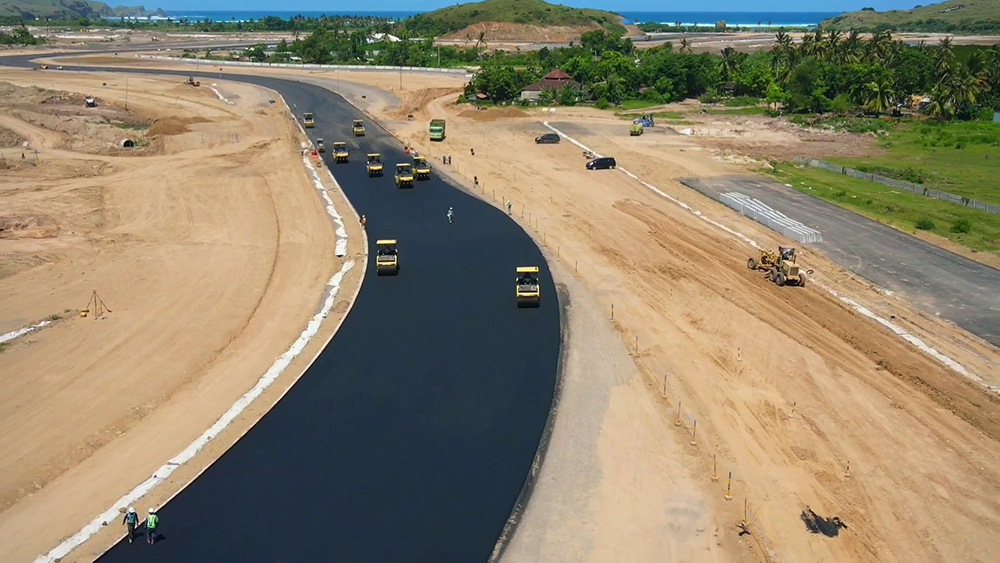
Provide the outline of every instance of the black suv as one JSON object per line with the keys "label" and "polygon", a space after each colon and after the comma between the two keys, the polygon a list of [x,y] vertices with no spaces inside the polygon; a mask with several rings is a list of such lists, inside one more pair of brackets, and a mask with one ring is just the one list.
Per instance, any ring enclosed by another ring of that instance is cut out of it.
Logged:
{"label": "black suv", "polygon": [[560,136],[555,133],[546,133],[535,138],[536,144],[555,144],[560,142]]}
{"label": "black suv", "polygon": [[586,169],[589,170],[616,169],[616,160],[612,157],[598,157],[586,163]]}

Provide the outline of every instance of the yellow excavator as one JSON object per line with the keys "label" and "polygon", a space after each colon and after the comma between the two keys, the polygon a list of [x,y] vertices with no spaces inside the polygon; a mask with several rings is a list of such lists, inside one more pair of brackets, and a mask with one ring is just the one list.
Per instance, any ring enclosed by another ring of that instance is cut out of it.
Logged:
{"label": "yellow excavator", "polygon": [[532,307],[533,308],[540,307],[540,285],[538,276],[539,268],[534,266],[527,267],[517,267],[516,290],[516,299],[518,308]]}
{"label": "yellow excavator", "polygon": [[333,150],[336,163],[347,163],[348,161],[349,153],[345,142],[333,142]]}
{"label": "yellow excavator", "polygon": [[412,165],[408,163],[399,163],[396,168],[395,181],[398,188],[412,187],[414,178],[412,170]]}
{"label": "yellow excavator", "polygon": [[416,180],[430,180],[431,167],[427,160],[427,158],[423,156],[414,156],[414,175]]}
{"label": "yellow excavator", "polygon": [[364,124],[362,120],[353,120],[352,131],[355,136],[365,136],[365,128]]}
{"label": "yellow excavator", "polygon": [[396,247],[397,241],[394,239],[379,239],[377,242],[378,249],[376,255],[376,267],[377,275],[396,275],[399,273],[398,252]]}
{"label": "yellow excavator", "polygon": [[380,153],[371,153],[367,155],[367,170],[369,177],[374,177],[376,176],[381,177],[383,174],[383,164],[380,159],[381,159]]}

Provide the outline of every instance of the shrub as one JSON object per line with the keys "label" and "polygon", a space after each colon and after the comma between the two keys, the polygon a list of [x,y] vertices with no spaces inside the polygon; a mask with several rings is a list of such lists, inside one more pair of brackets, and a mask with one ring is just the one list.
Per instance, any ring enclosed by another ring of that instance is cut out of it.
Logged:
{"label": "shrub", "polygon": [[966,234],[970,232],[972,227],[971,221],[965,218],[959,218],[952,223],[950,230],[953,233],[964,233]]}
{"label": "shrub", "polygon": [[915,223],[915,227],[920,230],[930,231],[935,229],[935,225],[933,221],[926,217],[918,219]]}
{"label": "shrub", "polygon": [[610,103],[607,99],[603,97],[596,101],[595,107],[602,110],[607,109],[610,107]]}

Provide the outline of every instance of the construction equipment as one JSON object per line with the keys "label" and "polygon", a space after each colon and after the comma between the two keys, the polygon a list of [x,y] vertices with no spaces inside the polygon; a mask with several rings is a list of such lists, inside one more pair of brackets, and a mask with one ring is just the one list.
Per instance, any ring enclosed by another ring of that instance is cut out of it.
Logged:
{"label": "construction equipment", "polygon": [[97,102],[96,101],[93,97],[88,95],[85,99],[85,106],[89,108],[92,108],[97,106]]}
{"label": "construction equipment", "polygon": [[376,267],[377,275],[396,275],[399,273],[398,252],[396,247],[397,241],[394,239],[379,239],[376,243],[378,247],[376,255]]}
{"label": "construction equipment", "polygon": [[429,137],[431,141],[442,141],[445,139],[446,119],[434,119],[430,121],[429,130]]}
{"label": "construction equipment", "polygon": [[427,160],[427,158],[423,156],[414,156],[414,175],[417,180],[430,180],[431,167]]}
{"label": "construction equipment", "polygon": [[630,136],[639,136],[643,134],[644,128],[642,124],[637,122],[633,122],[630,126],[629,132]]}
{"label": "construction equipment", "polygon": [[192,76],[189,76],[184,84],[195,87],[200,87],[200,81],[195,81]]}
{"label": "construction equipment", "polygon": [[317,138],[316,148],[317,152],[321,152],[319,153],[325,152],[325,147],[323,138]]}
{"label": "construction equipment", "polygon": [[[779,286],[794,285],[801,287],[806,284],[806,271],[802,271],[799,266],[795,263],[795,247],[779,247],[777,262],[766,274],[768,280]],[[808,273],[813,272],[810,269]]]}
{"label": "construction equipment", "polygon": [[47,70],[49,68],[48,65],[44,64],[43,64],[40,66],[41,70]]}
{"label": "construction equipment", "polygon": [[516,290],[516,299],[518,308],[533,307],[540,307],[540,285],[538,277],[539,268],[534,266],[528,267],[517,267]]}
{"label": "construction equipment", "polygon": [[314,121],[314,116],[312,112],[304,112],[303,115],[303,128],[313,128],[315,124]]}
{"label": "construction equipment", "polygon": [[333,146],[333,150],[336,163],[347,163],[349,156],[349,152],[347,148],[346,142],[334,142]]}
{"label": "construction equipment", "polygon": [[395,182],[398,188],[412,187],[414,178],[412,170],[412,165],[408,163],[398,163],[396,169],[395,178]]}
{"label": "construction equipment", "polygon": [[770,250],[760,249],[758,258],[750,257],[747,262],[747,267],[752,270],[757,270],[768,271],[775,267],[779,260],[779,255],[777,252]]}
{"label": "construction equipment", "polygon": [[369,177],[379,176],[378,177],[383,176],[383,164],[380,159],[381,155],[378,153],[372,153],[367,155],[367,166],[366,166]]}
{"label": "construction equipment", "polygon": [[352,131],[355,136],[365,136],[365,128],[364,124],[362,120],[354,120],[353,122]]}

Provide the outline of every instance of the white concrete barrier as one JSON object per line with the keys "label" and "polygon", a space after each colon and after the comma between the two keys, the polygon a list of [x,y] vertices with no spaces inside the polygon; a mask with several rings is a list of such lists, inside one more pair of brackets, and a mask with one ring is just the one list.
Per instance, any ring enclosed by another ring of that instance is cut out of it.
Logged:
{"label": "white concrete barrier", "polygon": [[259,67],[294,68],[358,71],[387,70],[413,72],[420,72],[455,75],[461,75],[467,78],[471,78],[474,74],[464,69],[444,68],[405,67],[393,66],[361,65],[333,65],[311,64],[267,63],[243,61],[223,61],[138,54],[135,57],[153,60],[210,66],[236,66]]}

